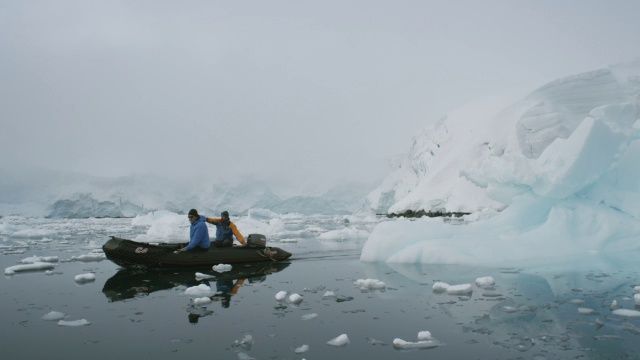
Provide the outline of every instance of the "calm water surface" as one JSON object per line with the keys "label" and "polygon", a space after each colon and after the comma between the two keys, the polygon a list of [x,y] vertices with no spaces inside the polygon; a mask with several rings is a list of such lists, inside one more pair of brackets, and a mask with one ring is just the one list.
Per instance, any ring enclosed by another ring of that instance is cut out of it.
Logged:
{"label": "calm water surface", "polygon": [[[210,357],[218,359],[564,359],[636,359],[640,357],[640,319],[614,316],[610,308],[614,299],[621,308],[634,309],[633,287],[640,284],[640,279],[633,260],[596,258],[554,266],[492,268],[461,266],[395,265],[362,263],[358,259],[363,240],[325,242],[303,237],[296,242],[271,242],[295,254],[289,263],[252,266],[236,266],[228,273],[219,274],[208,268],[184,271],[125,271],[109,261],[68,261],[74,256],[87,254],[106,241],[109,234],[125,236],[146,231],[131,228],[129,220],[16,220],[14,226],[51,231],[47,235],[28,238],[2,237],[0,263],[4,269],[30,256],[58,256],[60,261],[51,275],[41,271],[5,275],[0,287],[2,299],[2,359],[71,358],[111,359],[118,358],[168,359]],[[435,280],[455,284],[474,283],[475,278],[491,275],[496,281],[495,287],[482,289],[476,286],[468,296],[454,296],[431,291]],[[429,330],[441,346],[430,349],[406,350],[393,348],[394,338],[415,342],[419,331]],[[220,293],[208,306],[194,306],[184,290],[204,282]],[[87,319],[91,325],[68,327],[40,319],[51,310],[67,314],[66,320]],[[362,290],[354,286],[356,279],[378,279],[386,283],[384,290]],[[303,296],[303,302],[297,305],[276,301],[275,294],[282,290]],[[343,333],[351,340],[345,347],[335,347],[325,344]],[[75,283],[74,276],[91,272],[97,280],[82,285]],[[297,220],[286,223],[292,230],[319,219]],[[217,277],[200,282],[195,279],[196,270]],[[307,344],[309,351],[298,354],[293,350]],[[335,292],[335,297],[323,297],[327,291]],[[333,220],[323,219],[325,226]],[[335,229],[343,225],[334,221]]]}

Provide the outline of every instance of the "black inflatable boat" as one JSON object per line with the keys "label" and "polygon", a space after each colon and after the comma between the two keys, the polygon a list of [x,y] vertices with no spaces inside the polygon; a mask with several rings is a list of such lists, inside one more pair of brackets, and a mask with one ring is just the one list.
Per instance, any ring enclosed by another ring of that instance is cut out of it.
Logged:
{"label": "black inflatable boat", "polygon": [[[228,264],[258,262],[268,262],[281,261],[289,258],[292,254],[280,248],[265,246],[266,240],[263,235],[253,234],[247,238],[249,246],[236,246],[220,248],[211,247],[208,251],[202,252],[190,251],[176,252],[182,245],[177,244],[157,243],[159,244],[137,242],[112,236],[102,247],[107,258],[118,265],[125,267],[174,268],[212,266],[218,264]],[[257,237],[258,241],[254,241]]]}

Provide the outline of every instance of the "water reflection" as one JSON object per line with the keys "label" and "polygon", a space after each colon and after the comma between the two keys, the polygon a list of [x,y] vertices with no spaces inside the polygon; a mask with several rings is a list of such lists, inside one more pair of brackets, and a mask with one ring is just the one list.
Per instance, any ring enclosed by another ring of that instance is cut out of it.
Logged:
{"label": "water reflection", "polygon": [[[254,282],[263,282],[269,274],[275,273],[283,270],[289,266],[290,262],[273,262],[256,264],[234,265],[230,271],[219,273],[215,272],[209,267],[202,269],[175,270],[151,269],[121,269],[105,282],[102,291],[110,302],[121,301],[147,295],[157,291],[171,289],[178,286],[185,286],[190,287],[205,283],[216,282],[217,293],[212,298],[218,298],[223,304],[237,292],[237,288],[245,281]],[[212,276],[209,279],[197,280],[195,276],[196,271]]]}
{"label": "water reflection", "polygon": [[[375,293],[379,297],[388,299],[414,297],[420,299],[433,310],[429,320],[441,328],[457,328],[454,332],[468,343],[487,341],[499,347],[529,354],[535,358],[556,358],[560,353],[562,358],[576,357],[599,358],[635,358],[640,351],[640,345],[636,338],[640,333],[640,318],[619,316],[612,311],[616,308],[640,310],[633,297],[639,283],[636,254],[617,256],[593,256],[589,258],[565,259],[558,263],[549,263],[544,265],[496,268],[477,266],[408,264],[365,264],[366,276],[384,281],[389,291]],[[452,284],[473,284],[473,292],[466,296],[450,295],[446,293],[436,293],[431,289],[436,280]],[[490,276],[495,279],[495,285],[483,288],[474,284],[476,278]]]}

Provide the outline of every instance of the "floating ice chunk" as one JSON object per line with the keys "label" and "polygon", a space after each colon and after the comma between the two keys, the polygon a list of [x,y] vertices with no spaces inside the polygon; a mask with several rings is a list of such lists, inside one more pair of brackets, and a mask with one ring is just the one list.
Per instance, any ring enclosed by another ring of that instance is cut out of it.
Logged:
{"label": "floating ice chunk", "polygon": [[227,272],[231,270],[232,270],[232,265],[228,264],[220,264],[212,266],[212,269],[217,272]]}
{"label": "floating ice chunk", "polygon": [[421,340],[431,340],[432,338],[432,334],[428,331],[420,331],[418,334],[418,339]]}
{"label": "floating ice chunk", "polygon": [[394,348],[399,349],[426,349],[433,348],[439,346],[438,342],[431,340],[427,340],[415,342],[410,342],[403,340],[399,338],[395,338],[393,341]]}
{"label": "floating ice chunk", "polygon": [[508,313],[514,313],[518,311],[518,308],[510,306],[503,306],[503,310]]}
{"label": "floating ice chunk", "polygon": [[67,314],[60,312],[56,311],[52,311],[42,316],[41,320],[52,321],[57,321],[63,319],[66,315]]}
{"label": "floating ice chunk", "polygon": [[444,292],[450,287],[450,285],[446,283],[442,282],[435,282],[432,288],[433,292],[439,293]]}
{"label": "floating ice chunk", "polygon": [[633,291],[633,293],[640,293],[640,286],[634,286]]}
{"label": "floating ice chunk", "polygon": [[309,350],[309,345],[307,345],[305,344],[298,347],[293,351],[298,354],[306,352],[310,351]]}
{"label": "floating ice chunk", "polygon": [[39,262],[46,262],[51,263],[60,261],[58,260],[60,259],[56,256],[43,257],[37,256],[33,256],[24,259],[20,261],[23,264],[31,264]]}
{"label": "floating ice chunk", "polygon": [[301,316],[302,320],[310,320],[315,318],[319,315],[315,313],[310,313],[312,314],[306,314]]}
{"label": "floating ice chunk", "polygon": [[86,273],[84,274],[80,274],[75,276],[74,278],[75,282],[80,283],[86,283],[90,282],[95,281],[95,274],[91,273]]}
{"label": "floating ice chunk", "polygon": [[207,279],[211,279],[216,277],[215,276],[202,273],[198,272],[196,272],[195,275],[196,280],[199,281]]}
{"label": "floating ice chunk", "polygon": [[471,284],[462,284],[458,285],[454,285],[450,286],[446,289],[446,292],[450,295],[459,295],[468,294],[472,292],[473,292],[473,290]]}
{"label": "floating ice chunk", "polygon": [[58,321],[58,325],[63,326],[71,326],[71,327],[87,325],[91,324],[90,322],[85,319],[80,319],[78,320],[70,321],[66,321],[62,320]]}
{"label": "floating ice chunk", "polygon": [[336,294],[332,291],[326,291],[323,296],[323,298],[331,298],[336,296]]}
{"label": "floating ice chunk", "polygon": [[246,353],[242,352],[239,352],[237,355],[239,360],[254,360],[256,359],[252,357]]}
{"label": "floating ice chunk", "polygon": [[491,286],[495,284],[495,281],[493,277],[480,277],[475,280],[475,284],[479,287],[487,287]]}
{"label": "floating ice chunk", "polygon": [[17,272],[26,271],[32,271],[52,269],[56,266],[50,263],[42,262],[34,262],[36,263],[29,264],[17,265],[5,268],[5,275],[12,275]]}
{"label": "floating ice chunk", "polygon": [[619,307],[619,306],[616,300],[614,299],[611,304],[610,307],[611,310],[618,309]]}
{"label": "floating ice chunk", "polygon": [[287,292],[285,291],[279,291],[275,296],[276,300],[278,301],[282,301],[286,298]]}
{"label": "floating ice chunk", "polygon": [[341,334],[341,335],[327,342],[328,345],[339,347],[341,346],[345,346],[350,342],[348,336],[345,334]]}
{"label": "floating ice chunk", "polygon": [[185,295],[193,297],[197,297],[208,296],[212,295],[212,291],[210,287],[205,284],[201,284],[199,285],[187,288],[184,293]]}
{"label": "floating ice chunk", "polygon": [[356,286],[362,290],[383,289],[385,288],[385,283],[379,280],[375,279],[359,279],[354,282]]}
{"label": "floating ice chunk", "polygon": [[623,309],[617,309],[612,311],[612,313],[615,315],[626,317],[640,317],[640,311],[635,310]]}
{"label": "floating ice chunk", "polygon": [[636,293],[635,295],[634,293],[633,299],[634,297],[634,301],[636,305],[640,305],[640,293]]}
{"label": "floating ice chunk", "polygon": [[246,350],[250,350],[254,343],[252,335],[248,334],[245,334],[243,338],[234,342],[233,347],[240,347]]}
{"label": "floating ice chunk", "polygon": [[296,293],[289,295],[289,302],[293,304],[298,304],[302,302],[303,300],[302,296]]}
{"label": "floating ice chunk", "polygon": [[578,313],[584,315],[590,315],[595,313],[595,310],[590,308],[580,307],[578,309]]}
{"label": "floating ice chunk", "polygon": [[103,253],[95,252],[77,256],[72,256],[70,261],[91,262],[96,262],[101,261],[106,259],[106,255]]}
{"label": "floating ice chunk", "polygon": [[208,304],[212,303],[212,301],[210,297],[198,297],[200,298],[195,298],[193,301],[194,305],[199,306],[207,305]]}
{"label": "floating ice chunk", "polygon": [[569,301],[572,304],[580,305],[585,303],[585,301],[581,299],[573,299]]}

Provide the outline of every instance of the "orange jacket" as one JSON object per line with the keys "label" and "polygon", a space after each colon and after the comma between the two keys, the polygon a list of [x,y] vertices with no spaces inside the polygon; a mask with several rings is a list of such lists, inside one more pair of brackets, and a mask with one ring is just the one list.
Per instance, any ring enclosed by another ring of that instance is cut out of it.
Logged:
{"label": "orange jacket", "polygon": [[[238,230],[236,225],[232,222],[230,222],[229,228],[230,228],[237,239],[241,244],[246,245],[246,243],[243,236],[242,235]],[[220,224],[222,219],[218,218],[212,218],[206,217],[206,222],[214,224]]]}

